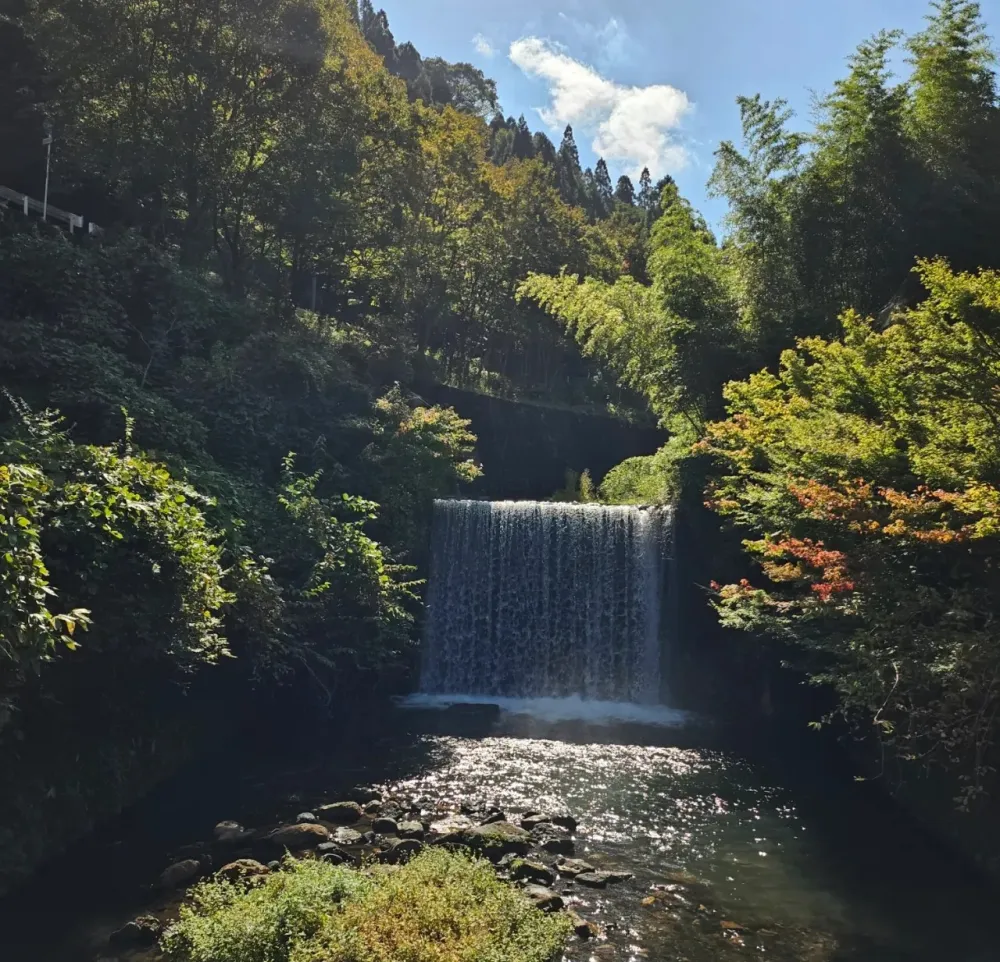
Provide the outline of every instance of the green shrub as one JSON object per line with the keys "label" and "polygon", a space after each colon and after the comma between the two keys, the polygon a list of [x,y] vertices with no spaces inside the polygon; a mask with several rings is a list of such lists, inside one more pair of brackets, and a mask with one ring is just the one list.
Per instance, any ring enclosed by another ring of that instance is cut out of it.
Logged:
{"label": "green shrub", "polygon": [[219,880],[199,885],[163,941],[168,957],[176,962],[473,962],[548,962],[558,955],[571,926],[566,917],[542,914],[522,895],[497,879],[491,864],[435,849],[426,851],[405,866],[373,870],[370,875],[313,861],[288,864],[286,871],[272,875],[261,886],[247,890]]}
{"label": "green shrub", "polygon": [[375,886],[372,880],[351,869],[311,860],[287,860],[283,871],[270,874],[261,885],[246,889],[241,885],[222,880],[207,881],[192,889],[190,901],[182,906],[179,920],[164,936],[163,947],[168,957],[186,962],[286,962],[295,948],[313,939],[345,899],[357,898]]}

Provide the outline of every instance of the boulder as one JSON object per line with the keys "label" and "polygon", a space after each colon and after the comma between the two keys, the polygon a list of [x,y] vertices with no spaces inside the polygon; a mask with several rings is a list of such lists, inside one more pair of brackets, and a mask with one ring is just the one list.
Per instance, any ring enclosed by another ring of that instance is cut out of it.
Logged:
{"label": "boulder", "polygon": [[292,851],[296,851],[315,847],[329,839],[329,831],[322,825],[311,823],[301,823],[280,827],[271,832],[265,839],[271,844]]}
{"label": "boulder", "polygon": [[521,827],[528,831],[530,831],[541,825],[552,824],[553,818],[546,814],[540,813],[534,813],[523,816],[520,822]]}
{"label": "boulder", "polygon": [[554,854],[565,856],[571,856],[575,854],[575,846],[573,840],[567,837],[549,836],[541,839],[538,846],[545,851]]}
{"label": "boulder", "polygon": [[483,854],[495,861],[509,853],[526,856],[532,845],[531,836],[524,830],[507,822],[497,822],[486,825],[476,826],[448,834],[438,840],[441,844],[466,847],[472,850]]}
{"label": "boulder", "polygon": [[465,815],[459,814],[452,814],[431,824],[430,831],[435,834],[446,835],[466,830],[475,827],[476,823],[472,819]]}
{"label": "boulder", "polygon": [[220,877],[230,882],[250,881],[268,875],[271,870],[265,865],[258,861],[251,859],[238,859],[223,866],[216,874]]}
{"label": "boulder", "polygon": [[367,845],[371,845],[375,844],[377,837],[375,831],[369,831],[361,834],[361,842]]}
{"label": "boulder", "polygon": [[109,941],[112,946],[119,949],[136,948],[147,948],[156,944],[163,930],[163,925],[158,919],[152,916],[140,916],[111,933]]}
{"label": "boulder", "polygon": [[397,833],[400,838],[423,840],[425,833],[424,825],[418,821],[403,821],[398,824]]}
{"label": "boulder", "polygon": [[246,840],[251,834],[240,823],[228,820],[217,823],[213,831],[214,841],[219,844],[237,844]]}
{"label": "boulder", "polygon": [[268,862],[266,867],[273,872],[278,871],[282,868],[280,860],[273,860]]}
{"label": "boulder", "polygon": [[523,880],[547,886],[554,884],[556,877],[554,872],[542,863],[524,860],[517,860],[511,864],[511,878],[515,880]]}
{"label": "boulder", "polygon": [[525,895],[535,903],[536,907],[545,912],[553,912],[562,908],[564,903],[562,897],[550,889],[539,885],[528,885],[523,890]]}
{"label": "boulder", "polygon": [[323,860],[335,865],[343,864],[349,860],[348,854],[344,851],[334,842],[324,842],[317,846],[316,851],[317,856]]}
{"label": "boulder", "polygon": [[595,888],[604,888],[609,884],[613,884],[628,881],[634,876],[630,873],[615,871],[593,871],[577,875],[575,881],[583,885]]}
{"label": "boulder", "polygon": [[304,812],[296,815],[296,823],[314,823],[318,822],[317,816],[311,812]]}
{"label": "boulder", "polygon": [[353,829],[343,826],[338,828],[331,837],[334,842],[340,845],[356,845],[363,843],[363,837],[361,833]]}
{"label": "boulder", "polygon": [[362,819],[363,813],[360,805],[354,801],[342,801],[321,806],[315,809],[315,813],[320,821],[326,821],[334,824],[351,825]]}
{"label": "boulder", "polygon": [[387,846],[378,856],[379,861],[386,864],[395,865],[407,861],[423,849],[423,843],[415,839],[396,839],[388,842]]}
{"label": "boulder", "polygon": [[602,889],[607,887],[608,880],[603,873],[595,872],[591,872],[581,874],[576,876],[575,881],[580,884],[588,887]]}
{"label": "boulder", "polygon": [[599,936],[599,929],[595,924],[585,919],[572,909],[568,909],[567,914],[577,936],[583,940],[587,940]]}
{"label": "boulder", "polygon": [[556,867],[560,875],[566,877],[573,878],[586,873],[594,873],[596,868],[584,860],[572,858],[562,858],[558,860]]}
{"label": "boulder", "polygon": [[367,815],[377,815],[381,813],[383,808],[383,802],[375,800],[368,803],[363,806],[363,812]]}
{"label": "boulder", "polygon": [[200,861],[193,859],[186,859],[174,863],[165,869],[161,874],[158,881],[159,887],[163,889],[172,889],[190,883],[203,874],[203,866]]}
{"label": "boulder", "polygon": [[556,825],[566,829],[571,834],[575,834],[578,827],[578,821],[571,815],[558,815],[552,817],[551,822]]}
{"label": "boulder", "polygon": [[373,831],[382,835],[393,835],[397,833],[398,828],[395,820],[387,817],[381,817],[374,820],[372,827]]}
{"label": "boulder", "polygon": [[505,814],[501,811],[497,811],[489,814],[479,823],[482,825],[487,825],[507,820]]}

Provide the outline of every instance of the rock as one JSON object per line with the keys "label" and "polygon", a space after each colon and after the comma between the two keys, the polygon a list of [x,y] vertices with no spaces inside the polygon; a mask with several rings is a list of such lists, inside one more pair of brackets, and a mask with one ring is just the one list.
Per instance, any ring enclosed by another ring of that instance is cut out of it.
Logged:
{"label": "rock", "polygon": [[415,839],[397,839],[389,842],[387,847],[379,854],[378,861],[393,865],[407,861],[423,849],[423,843]]}
{"label": "rock", "polygon": [[398,829],[397,823],[394,819],[386,817],[381,817],[374,820],[372,827],[373,831],[382,835],[393,835],[397,833]]}
{"label": "rock", "polygon": [[251,834],[246,831],[242,825],[234,821],[222,821],[217,824],[213,831],[213,836],[216,843],[223,844],[236,844],[244,841]]}
{"label": "rock", "polygon": [[507,870],[513,868],[514,864],[522,860],[519,856],[513,853],[508,853],[499,859],[495,866],[499,870]]}
{"label": "rock", "polygon": [[322,825],[310,823],[302,823],[278,828],[271,832],[267,837],[267,841],[272,844],[292,851],[313,848],[329,839],[329,831]]}
{"label": "rock", "polygon": [[572,858],[561,858],[557,863],[557,869],[560,875],[571,878],[587,873],[592,873],[596,871],[594,867],[584,860]]}
{"label": "rock", "polygon": [[595,888],[604,888],[609,884],[613,884],[628,881],[634,877],[631,873],[612,871],[593,871],[577,875],[575,881],[583,885]]}
{"label": "rock", "polygon": [[425,830],[423,824],[418,821],[405,821],[398,824],[397,834],[402,838],[408,838],[422,840],[425,834]]}
{"label": "rock", "polygon": [[575,846],[572,839],[564,837],[547,837],[540,841],[540,846],[543,850],[552,854],[567,856],[571,856],[575,854]]}
{"label": "rock", "polygon": [[599,936],[599,929],[595,924],[585,919],[572,909],[568,909],[566,913],[572,925],[577,936],[583,940],[587,940]]}
{"label": "rock", "polygon": [[571,834],[575,834],[578,827],[578,822],[572,815],[558,815],[552,817],[551,822],[556,825],[566,829]]}
{"label": "rock", "polygon": [[247,881],[265,876],[270,873],[270,869],[260,862],[252,859],[238,859],[223,866],[216,874],[229,882]]}
{"label": "rock", "polygon": [[345,794],[344,798],[363,806],[373,803],[380,803],[384,800],[382,794],[377,790],[360,786],[356,786],[349,792]]}
{"label": "rock", "polygon": [[371,845],[375,844],[376,840],[376,833],[373,831],[369,831],[361,834],[361,839],[362,843],[367,845]]}
{"label": "rock", "polygon": [[324,842],[317,846],[316,851],[317,855],[323,860],[335,865],[342,864],[350,860],[348,854],[344,851],[334,842]]}
{"label": "rock", "polygon": [[383,808],[383,805],[381,801],[371,801],[363,806],[364,813],[368,815],[377,815],[381,813]]}
{"label": "rock", "polygon": [[311,812],[304,812],[296,815],[296,823],[314,823],[318,822],[317,816]]}
{"label": "rock", "polygon": [[112,933],[109,938],[110,944],[116,948],[150,947],[156,944],[163,930],[163,925],[158,919],[152,916],[141,916],[127,923]]}
{"label": "rock", "polygon": [[480,823],[482,825],[487,825],[502,821],[506,821],[506,815],[501,811],[496,811],[486,816]]}
{"label": "rock", "polygon": [[533,813],[523,816],[520,822],[521,827],[528,831],[530,831],[540,825],[546,824],[550,824],[554,821],[548,814]]}
{"label": "rock", "polygon": [[531,848],[531,836],[522,829],[507,822],[497,822],[483,826],[476,826],[448,834],[437,840],[442,844],[462,846],[481,853],[494,860],[498,860],[505,854],[512,853],[525,856]]}
{"label": "rock", "polygon": [[281,862],[278,860],[273,860],[267,863],[267,868],[273,872],[281,870]]}
{"label": "rock", "polygon": [[339,845],[354,845],[362,843],[363,837],[361,833],[353,829],[345,827],[340,827],[332,834],[332,840]]}
{"label": "rock", "polygon": [[467,815],[453,814],[433,823],[430,828],[431,832],[436,834],[445,835],[466,830],[477,826]]}
{"label": "rock", "polygon": [[556,879],[555,873],[542,863],[517,859],[511,866],[511,878],[515,880],[525,880],[547,886],[552,885]]}
{"label": "rock", "polygon": [[171,865],[161,873],[158,883],[161,888],[168,889],[179,887],[195,880],[203,873],[202,863],[193,859],[187,859],[175,863]]}
{"label": "rock", "polygon": [[563,907],[563,899],[559,895],[548,888],[538,885],[528,885],[523,890],[525,895],[532,900],[539,909],[546,912],[551,912],[559,910]]}
{"label": "rock", "polygon": [[361,819],[363,814],[361,807],[356,801],[344,801],[321,806],[315,810],[317,816],[319,820],[337,824],[349,825],[355,823]]}

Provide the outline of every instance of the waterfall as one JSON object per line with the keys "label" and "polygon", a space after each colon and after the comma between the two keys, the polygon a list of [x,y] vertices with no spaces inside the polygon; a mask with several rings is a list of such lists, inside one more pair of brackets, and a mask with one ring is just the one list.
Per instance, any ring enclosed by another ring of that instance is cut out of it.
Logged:
{"label": "waterfall", "polygon": [[660,694],[661,596],[672,517],[667,509],[532,502],[452,501],[435,501],[424,662],[420,689],[427,694],[461,694],[519,698],[578,698],[606,702],[656,703]]}

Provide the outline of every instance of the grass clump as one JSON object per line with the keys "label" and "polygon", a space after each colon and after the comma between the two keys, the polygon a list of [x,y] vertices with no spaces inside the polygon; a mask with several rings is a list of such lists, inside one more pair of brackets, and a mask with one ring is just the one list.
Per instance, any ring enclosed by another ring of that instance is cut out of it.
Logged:
{"label": "grass clump", "polygon": [[180,962],[549,962],[557,957],[572,927],[564,916],[542,914],[524,896],[496,878],[490,863],[431,848],[403,866],[365,874],[316,862],[303,862],[248,891],[218,880],[200,885],[163,942],[169,957]]}

